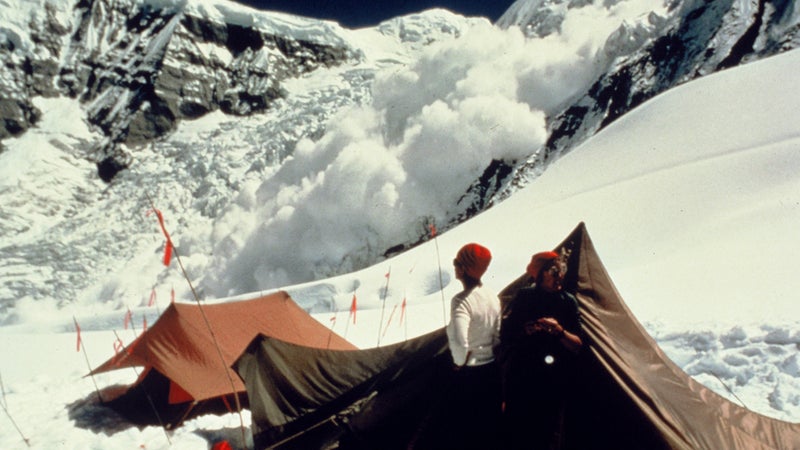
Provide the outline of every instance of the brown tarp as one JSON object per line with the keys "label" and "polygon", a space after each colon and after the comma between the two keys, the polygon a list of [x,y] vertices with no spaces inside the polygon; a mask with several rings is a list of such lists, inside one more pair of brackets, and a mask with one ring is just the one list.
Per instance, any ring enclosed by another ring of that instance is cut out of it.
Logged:
{"label": "brown tarp", "polygon": [[[174,425],[175,412],[185,411],[186,407],[176,408],[174,412],[165,412],[171,405],[202,402],[213,399],[226,401],[234,392],[242,394],[246,392],[241,380],[230,367],[253,339],[260,334],[276,337],[285,341],[310,347],[337,349],[355,349],[355,347],[317,321],[295,303],[286,292],[281,291],[255,299],[204,305],[172,303],[152,326],[124,349],[94,370],[92,374],[134,366],[142,367],[141,377],[134,385],[125,390],[124,395],[138,399],[114,399],[121,413],[151,422],[156,412],[160,412],[164,420]],[[134,404],[138,404],[146,410],[138,414],[126,409],[134,409]]]}
{"label": "brown tarp", "polygon": [[389,346],[353,351],[332,351],[303,347],[265,336],[257,337],[235,364],[234,368],[245,381],[248,393],[256,399],[250,403],[255,449],[263,449],[285,441],[280,448],[305,449],[327,448],[335,444],[339,449],[349,448],[357,442],[357,448],[385,450],[407,448],[406,444],[442,390],[443,374],[452,367],[444,328],[420,337]]}
{"label": "brown tarp", "polygon": [[[555,250],[569,252],[566,288],[578,298],[588,349],[583,352],[578,379],[564,415],[564,448],[585,449],[800,449],[800,425],[770,418],[738,406],[695,381],[667,358],[625,305],[598,256],[584,226],[580,224]],[[274,339],[257,338],[237,363],[236,368],[247,386],[251,405],[254,435],[258,449],[288,440],[282,448],[321,448],[338,439],[341,449],[347,436],[369,443],[372,428],[380,429],[384,442],[394,439],[399,449],[410,436],[408,427],[417,427],[444,386],[436,386],[435,366],[443,361],[440,331],[409,342],[411,352],[400,354],[389,366],[384,363],[379,349],[351,352],[280,350],[285,345]],[[390,420],[398,406],[397,402],[416,408],[417,420]],[[500,293],[505,302],[530,281],[524,274]],[[408,371],[429,376],[391,378],[399,371]],[[299,376],[303,367],[313,367],[317,376],[308,378]],[[281,376],[275,376],[275,367],[281,368]],[[352,369],[351,378],[343,378]]]}

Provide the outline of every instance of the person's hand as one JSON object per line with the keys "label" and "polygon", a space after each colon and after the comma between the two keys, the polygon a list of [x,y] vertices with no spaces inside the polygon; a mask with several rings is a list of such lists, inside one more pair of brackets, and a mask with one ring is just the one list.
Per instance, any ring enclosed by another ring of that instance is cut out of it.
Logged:
{"label": "person's hand", "polygon": [[549,317],[537,319],[536,325],[541,331],[546,333],[552,336],[560,337],[564,335],[565,330],[555,318]]}

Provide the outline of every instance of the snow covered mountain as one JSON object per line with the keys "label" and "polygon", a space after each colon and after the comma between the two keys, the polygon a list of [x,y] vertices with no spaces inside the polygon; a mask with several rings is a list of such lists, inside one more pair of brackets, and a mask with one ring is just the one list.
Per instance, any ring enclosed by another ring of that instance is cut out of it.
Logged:
{"label": "snow covered mountain", "polygon": [[647,98],[695,77],[796,47],[799,16],[794,2],[621,1],[617,2],[519,0],[494,28],[484,20],[463,18],[442,10],[394,19],[371,29],[345,30],[336,24],[250,9],[223,1],[85,0],[64,3],[41,0],[0,0],[0,205],[0,324],[23,320],[28,305],[120,307],[145,300],[153,288],[178,290],[177,296],[190,296],[179,274],[151,263],[165,242],[153,217],[146,214],[154,206],[162,210],[176,247],[203,297],[222,297],[311,280],[364,267],[426,239],[430,224],[444,230],[483,211],[540,173],[551,156],[566,152]]}
{"label": "snow covered mountain", "polygon": [[[609,34],[602,50],[595,55],[600,73],[585,91],[581,91],[562,108],[550,116],[548,138],[543,156],[557,155],[569,150],[641,103],[677,85],[720,70],[777,54],[797,47],[800,42],[800,12],[794,2],[759,0],[736,0],[720,2],[709,2],[704,0],[666,1],[660,2],[663,10],[656,9],[634,21],[625,21]],[[517,2],[498,20],[497,26],[519,26],[529,38],[544,38],[561,32],[574,24],[570,22],[570,10],[601,8],[590,1],[533,1]],[[536,161],[516,167],[514,184],[523,183]],[[626,2],[613,2],[612,8],[627,8]],[[512,189],[498,196],[503,199]]]}
{"label": "snow covered mountain", "polygon": [[[43,112],[33,104],[36,97],[68,97],[80,102],[86,122],[103,135],[103,140],[91,143],[99,150],[99,174],[106,182],[131,162],[133,149],[173,132],[181,120],[197,118],[217,110],[233,116],[244,116],[264,112],[286,94],[280,82],[325,67],[334,67],[363,58],[361,52],[348,43],[343,30],[334,24],[274,14],[255,15],[232,5],[205,5],[201,3],[118,1],[97,0],[58,5],[50,2],[33,2],[27,25],[21,30],[7,29],[4,52],[9,79],[2,87],[7,106],[0,137],[19,135],[35,124]],[[6,3],[13,12],[16,5]]]}
{"label": "snow covered mountain", "polygon": [[[797,422],[800,417],[799,303],[800,281],[795,275],[795,260],[800,248],[796,232],[800,217],[800,154],[796,150],[800,137],[800,126],[794,113],[800,105],[800,50],[713,75],[673,89],[632,111],[550,166],[546,172],[502,204],[413,249],[359,271],[287,288],[294,298],[306,305],[338,305],[338,313],[322,312],[315,317],[357,345],[374,346],[377,335],[384,345],[443,326],[446,300],[460,289],[443,263],[467,241],[485,243],[495,256],[484,280],[490,289],[501,289],[521,272],[535,250],[553,247],[578,220],[586,220],[596,247],[621,294],[667,355],[696,380],[740,405],[772,417]],[[3,406],[9,413],[0,429],[0,448],[63,448],[113,448],[184,449],[207,448],[224,438],[235,444],[251,432],[236,414],[201,416],[169,431],[157,426],[138,428],[98,402],[95,388],[132,383],[140,373],[130,370],[114,371],[91,379],[83,375],[113,354],[114,342],[132,342],[146,322],[153,325],[170,292],[158,289],[158,302],[131,307],[131,321],[124,310],[104,312],[101,304],[82,312],[69,308],[48,312],[40,303],[19,305],[22,323],[0,327],[0,347],[7,350],[0,368],[5,392]],[[72,311],[82,328],[83,355],[77,351]],[[355,289],[358,294],[357,323],[349,314]],[[161,255],[153,251],[145,257],[157,262]],[[251,411],[244,409],[244,423],[249,424]]]}
{"label": "snow covered mountain", "polygon": [[[153,324],[173,288],[178,302],[192,298],[174,260],[168,269],[161,264],[165,240],[149,199],[159,208],[189,276],[206,299],[282,287],[332,329],[364,347],[396,341],[443,325],[447,319],[444,301],[459,289],[443,262],[469,239],[486,244],[496,256],[485,282],[498,290],[519,274],[533,251],[552,247],[579,221],[585,221],[617,288],[668,356],[701,383],[755,411],[797,423],[800,414],[800,332],[794,258],[800,251],[796,231],[800,218],[799,143],[800,49],[688,82],[700,73],[680,56],[656,66],[646,56],[653,43],[670,34],[702,49],[702,41],[679,33],[713,7],[725,23],[762,21],[757,30],[773,30],[750,41],[735,24],[707,31],[715,48],[746,48],[747,61],[767,55],[767,41],[779,51],[795,46],[796,4],[791,2],[758,3],[618,1],[519,2],[512,11],[533,11],[540,6],[564,13],[547,35],[538,36],[521,27],[501,28],[439,10],[393,20],[371,29],[345,30],[333,24],[255,11],[220,1],[136,3],[105,30],[141,23],[127,18],[145,16],[163,22],[173,12],[211,21],[274,30],[278,22],[299,39],[327,30],[317,45],[342,40],[345,58],[274,82],[279,94],[263,111],[244,116],[213,105],[205,115],[176,118],[162,136],[136,145],[125,140],[124,126],[104,128],[88,119],[101,103],[133,125],[151,110],[128,111],[132,96],[114,83],[137,86],[124,71],[126,61],[148,68],[138,50],[84,79],[66,70],[68,81],[104,77],[105,83],[91,82],[94,101],[60,91],[61,63],[85,48],[69,45],[90,3],[0,0],[1,82],[8,87],[0,98],[0,113],[15,135],[2,138],[0,165],[0,347],[7,349],[0,373],[8,417],[0,417],[0,448],[129,448],[207,448],[219,439],[239,440],[239,416],[202,416],[175,430],[134,426],[97,402],[95,388],[130,383],[139,375],[125,370],[86,379],[87,366],[112,356],[115,341],[134,339],[141,323]],[[648,92],[682,63],[683,83],[622,116],[634,92]],[[101,34],[142,50],[165,42],[121,32],[104,34],[85,27],[86,44]],[[193,44],[173,36],[165,49],[180,41],[227,62],[233,53],[223,44],[201,44],[198,33]],[[405,252],[435,225],[440,231],[469,216],[462,224]],[[106,183],[97,171],[107,157],[122,169]],[[81,325],[87,358],[76,350],[73,316]],[[249,99],[248,87],[237,83],[228,98]],[[39,95],[31,88],[48,72],[54,75]],[[358,290],[358,324],[347,313]],[[162,97],[198,104],[188,93]],[[611,39],[621,30],[635,30],[633,39]],[[102,45],[94,55],[110,59],[112,46]],[[471,215],[507,195],[511,197],[482,214]],[[718,53],[695,52],[695,63]],[[190,88],[217,80],[200,77]],[[137,328],[125,326],[128,309]],[[36,35],[47,27],[60,32]]]}

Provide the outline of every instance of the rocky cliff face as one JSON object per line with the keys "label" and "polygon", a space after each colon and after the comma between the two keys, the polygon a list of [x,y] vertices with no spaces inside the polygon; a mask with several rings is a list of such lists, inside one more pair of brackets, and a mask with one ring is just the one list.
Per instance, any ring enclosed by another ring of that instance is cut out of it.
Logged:
{"label": "rocky cliff face", "polygon": [[[84,104],[85,119],[106,137],[87,153],[98,165],[99,174],[106,182],[131,163],[134,149],[169,134],[181,120],[197,118],[216,110],[235,117],[262,113],[285,96],[281,81],[316,70],[358,60],[362,56],[332,26],[322,25],[314,39],[298,25],[257,24],[216,17],[175,5],[171,7],[132,0],[80,0],[72,5],[59,5],[46,1],[29,16],[27,37],[6,33],[0,44],[0,59],[4,67],[0,80],[0,152],[3,138],[19,135],[36,123],[40,114],[33,101],[36,97],[70,96]],[[530,159],[513,168],[505,164],[488,166],[482,179],[466,194],[464,219],[504,198],[536,174],[542,162],[569,150],[640,103],[678,84],[702,75],[798,47],[798,12],[793,0],[730,0],[710,2],[703,0],[669,1],[671,21],[653,14],[644,23],[624,24],[609,39],[603,51],[609,67],[588,90],[549,119],[550,136],[544,151],[532,150]],[[545,37],[560,30],[567,10],[593,4],[588,0],[573,1],[529,0],[516,2],[498,22],[500,27],[519,26],[529,37]]]}
{"label": "rocky cliff face", "polygon": [[146,144],[174,130],[179,120],[196,118],[213,111],[239,116],[262,113],[283,95],[281,80],[356,59],[360,56],[333,33],[323,41],[303,40],[289,32],[225,22],[176,8],[154,7],[146,3],[122,0],[81,0],[69,11],[71,20],[57,14],[52,3],[44,3],[44,13],[32,16],[29,24],[30,46],[19,48],[12,39],[0,46],[0,55],[6,66],[0,104],[0,139],[22,133],[37,121],[38,113],[32,98],[63,95],[78,99],[85,107],[87,121],[99,129],[106,138],[95,153],[103,178],[108,179],[129,162],[129,149]]}
{"label": "rocky cliff face", "polygon": [[[671,11],[678,20],[670,22],[652,14],[645,25],[624,25],[608,38],[605,48],[610,67],[592,85],[590,89],[549,120],[549,138],[543,152],[515,168],[513,176],[490,203],[507,196],[541,170],[541,162],[570,150],[627,112],[649,99],[677,85],[714,72],[797,48],[800,43],[800,14],[794,1],[776,0],[730,0],[720,1],[690,0],[669,2]],[[531,1],[518,3],[498,22],[505,26],[519,26],[530,36],[545,36],[558,30],[563,19],[563,1]],[[580,7],[587,1],[570,1],[569,6]]]}

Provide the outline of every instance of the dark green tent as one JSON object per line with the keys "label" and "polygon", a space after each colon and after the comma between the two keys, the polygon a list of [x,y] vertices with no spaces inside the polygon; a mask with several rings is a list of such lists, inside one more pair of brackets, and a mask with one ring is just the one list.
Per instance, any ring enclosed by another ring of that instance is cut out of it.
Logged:
{"label": "dark green tent", "polygon": [[234,368],[244,380],[247,391],[257,396],[257,400],[250,402],[254,442],[257,449],[270,448],[316,449],[330,446],[381,449],[404,448],[425,416],[442,383],[444,370],[449,369],[450,363],[446,337],[442,329],[432,333],[394,345],[358,351],[332,351],[303,347],[265,336],[257,337],[235,364]]}
{"label": "dark green tent", "polygon": [[[595,250],[584,225],[580,224],[555,250],[569,255],[566,288],[577,296],[588,346],[580,363],[580,381],[566,409],[563,447],[578,449],[748,449],[800,449],[800,425],[763,416],[730,402],[691,378],[666,357],[623,302]],[[303,348],[265,337],[255,339],[234,366],[245,383],[252,411],[253,431],[257,448],[406,448],[446,386],[443,371],[449,361],[443,329],[394,346],[358,351],[328,351]],[[499,295],[505,300],[531,281],[523,274]]]}

